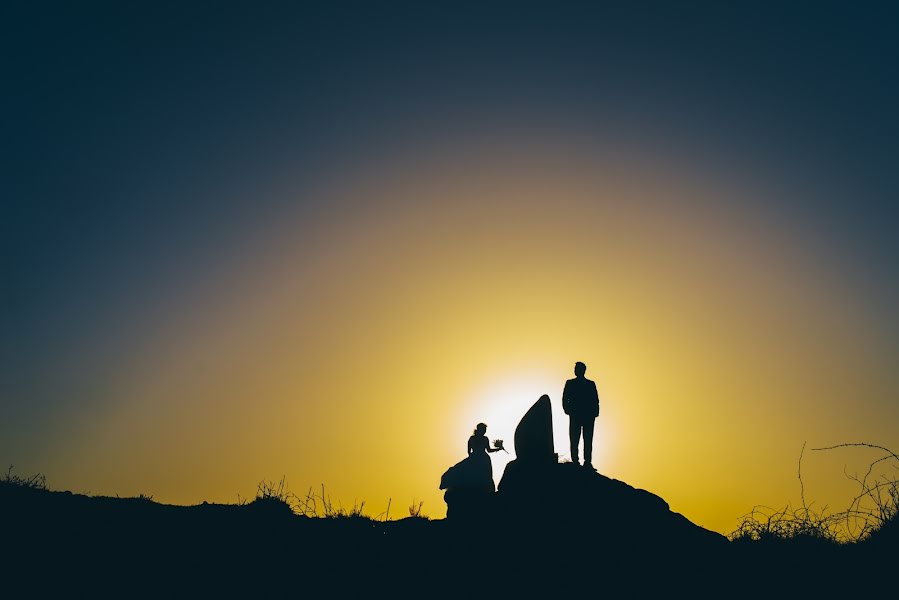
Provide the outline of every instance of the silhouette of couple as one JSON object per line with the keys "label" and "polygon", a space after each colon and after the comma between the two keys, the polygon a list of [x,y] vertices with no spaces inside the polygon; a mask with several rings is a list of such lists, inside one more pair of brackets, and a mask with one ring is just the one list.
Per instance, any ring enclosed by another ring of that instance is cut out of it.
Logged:
{"label": "silhouette of couple", "polygon": [[[581,437],[583,437],[584,459],[584,467],[592,469],[592,450],[595,419],[599,413],[599,399],[595,382],[585,378],[586,366],[583,362],[576,362],[574,368],[575,378],[566,381],[562,396],[562,408],[569,417],[569,434],[571,457],[572,463],[579,464],[579,455],[578,451]],[[504,449],[499,441],[492,448],[486,435],[487,424],[479,423],[468,441],[468,457],[450,468],[441,479],[440,489],[462,488],[491,492],[495,491],[490,454]]]}

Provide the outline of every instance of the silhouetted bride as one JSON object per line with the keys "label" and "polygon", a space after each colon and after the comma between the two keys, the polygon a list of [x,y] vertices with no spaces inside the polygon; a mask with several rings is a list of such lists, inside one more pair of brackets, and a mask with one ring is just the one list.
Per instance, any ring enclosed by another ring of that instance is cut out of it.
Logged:
{"label": "silhouetted bride", "polygon": [[492,475],[492,464],[488,453],[496,452],[504,449],[500,440],[496,442],[495,447],[491,448],[486,434],[487,426],[483,423],[479,423],[469,439],[467,448],[468,456],[445,472],[441,479],[440,489],[456,489],[460,488],[475,489],[494,492],[495,486]]}

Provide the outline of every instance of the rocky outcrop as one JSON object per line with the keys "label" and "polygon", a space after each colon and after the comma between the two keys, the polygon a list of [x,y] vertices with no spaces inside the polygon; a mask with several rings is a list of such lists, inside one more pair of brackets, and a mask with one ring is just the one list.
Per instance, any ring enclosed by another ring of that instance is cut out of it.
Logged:
{"label": "rocky outcrop", "polygon": [[551,405],[549,397],[544,395],[528,411],[522,419],[515,433],[516,458],[507,465],[498,489],[496,515],[511,523],[530,523],[534,531],[550,537],[573,531],[581,532],[586,540],[592,536],[610,542],[639,546],[646,544],[655,547],[667,542],[705,545],[725,542],[724,537],[694,524],[681,515],[671,511],[667,503],[658,496],[573,463],[559,463],[553,450]]}

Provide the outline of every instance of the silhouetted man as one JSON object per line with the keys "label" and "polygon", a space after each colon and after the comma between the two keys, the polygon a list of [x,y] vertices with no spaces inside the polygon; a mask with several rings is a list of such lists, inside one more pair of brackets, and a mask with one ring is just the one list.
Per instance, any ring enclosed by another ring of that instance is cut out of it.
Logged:
{"label": "silhouetted man", "polygon": [[594,382],[584,377],[586,370],[586,364],[577,361],[574,368],[575,378],[566,381],[563,392],[562,401],[563,411],[570,416],[569,428],[570,444],[572,461],[578,465],[578,446],[582,431],[584,442],[584,467],[592,467],[592,445],[595,419],[599,412],[599,402],[597,389]]}

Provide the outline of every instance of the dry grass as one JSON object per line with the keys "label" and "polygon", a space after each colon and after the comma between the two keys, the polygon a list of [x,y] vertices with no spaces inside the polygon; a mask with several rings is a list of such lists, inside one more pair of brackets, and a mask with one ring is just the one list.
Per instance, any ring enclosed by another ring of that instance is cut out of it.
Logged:
{"label": "dry grass", "polygon": [[413,500],[412,504],[410,505],[408,510],[410,517],[427,519],[428,517],[422,513],[423,501],[420,501],[417,503]]}
{"label": "dry grass", "polygon": [[19,476],[13,472],[14,466],[10,465],[6,473],[0,479],[0,483],[9,485],[22,487],[39,490],[47,490],[46,476],[39,473],[26,477]]}
{"label": "dry grass", "polygon": [[311,486],[303,497],[292,493],[291,497],[295,512],[308,517],[333,519],[338,518],[362,518],[371,520],[372,518],[364,513],[365,502],[354,502],[352,508],[344,508],[341,503],[334,504],[322,484],[321,493],[316,493]]}
{"label": "dry grass", "polygon": [[[297,494],[289,490],[286,479],[282,477],[278,482],[264,480],[258,485],[256,501],[267,501],[281,503],[288,506],[295,514],[311,518],[336,519],[361,519],[371,521],[389,521],[392,498],[388,500],[388,505],[386,510],[376,516],[371,516],[365,512],[366,501],[354,501],[352,507],[344,507],[341,502],[334,502],[323,484],[319,489],[309,488],[305,494]],[[429,518],[423,511],[423,501],[413,501],[408,510],[410,516],[428,520]],[[246,504],[246,500],[238,496],[238,504]]]}
{"label": "dry grass", "polygon": [[826,506],[819,511],[806,501],[804,484],[802,478],[802,461],[805,450],[805,444],[800,453],[797,474],[800,484],[801,508],[794,508],[789,505],[779,510],[759,505],[742,517],[740,525],[728,536],[735,541],[759,541],[763,542],[793,540],[800,540],[838,544],[857,543],[863,541],[889,523],[895,522],[899,513],[899,480],[891,471],[899,469],[899,457],[886,447],[865,443],[848,443],[813,449],[811,451],[829,451],[862,448],[878,450],[882,455],[871,462],[863,475],[844,473],[846,477],[858,484],[858,490],[845,510],[829,513]]}

